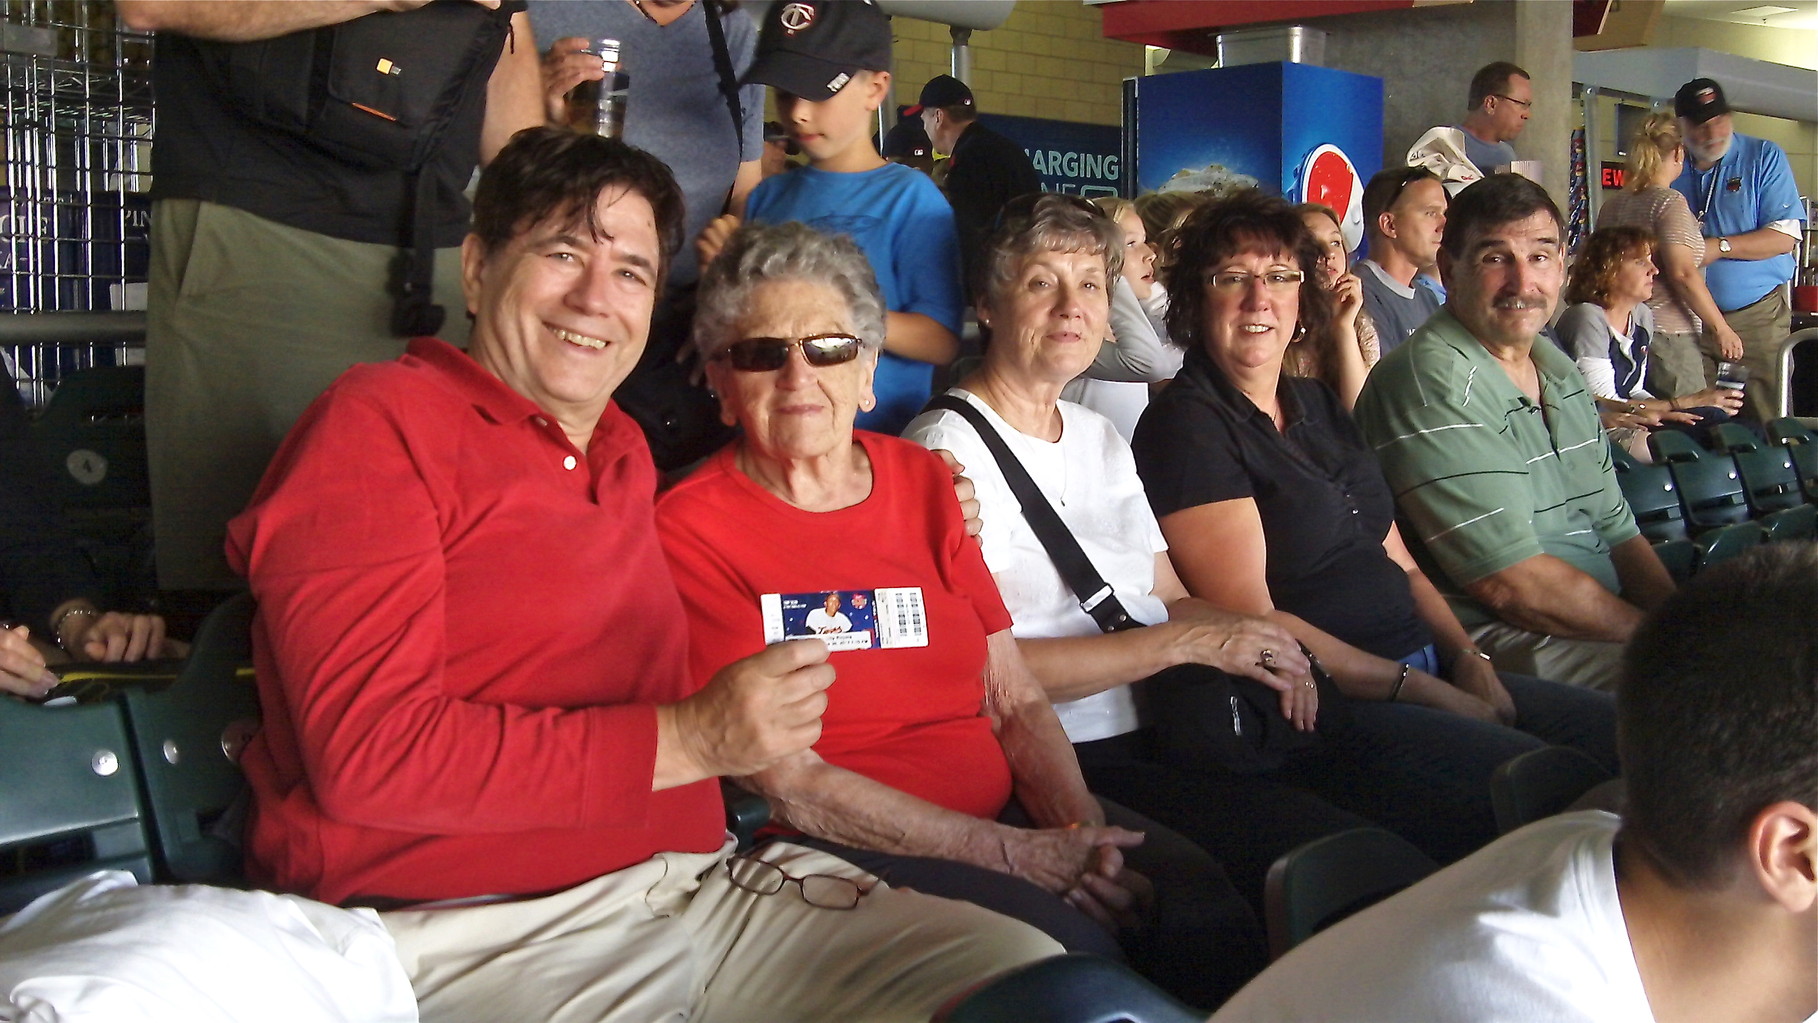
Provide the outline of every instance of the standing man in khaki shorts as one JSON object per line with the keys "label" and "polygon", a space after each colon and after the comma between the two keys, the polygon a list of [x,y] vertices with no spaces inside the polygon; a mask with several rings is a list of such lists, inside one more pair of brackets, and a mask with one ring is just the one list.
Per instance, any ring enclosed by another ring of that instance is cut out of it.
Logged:
{"label": "standing man in khaki shorts", "polygon": [[[470,214],[463,192],[474,173],[518,128],[542,122],[538,58],[521,0],[481,0],[459,12],[422,10],[429,0],[269,3],[252,0],[120,0],[119,15],[132,29],[157,31],[152,69],[158,105],[147,339],[147,430],[159,585],[166,590],[222,590],[240,585],[222,555],[226,521],[243,508],[277,446],[308,403],[347,366],[399,356],[410,333],[436,333],[424,324],[401,330],[393,321],[401,254],[410,250],[412,203],[426,197],[424,242],[435,251],[432,295],[447,312],[441,336],[462,344],[468,327],[459,307],[458,247]],[[300,87],[283,75],[234,77],[234,58],[277,40],[374,15],[443,34],[448,47],[470,45],[442,21],[453,12],[475,27],[474,46],[498,40],[469,67],[470,83],[424,173],[428,190],[413,194],[405,171],[364,165],[254,117],[246,107],[266,96],[260,89]]]}

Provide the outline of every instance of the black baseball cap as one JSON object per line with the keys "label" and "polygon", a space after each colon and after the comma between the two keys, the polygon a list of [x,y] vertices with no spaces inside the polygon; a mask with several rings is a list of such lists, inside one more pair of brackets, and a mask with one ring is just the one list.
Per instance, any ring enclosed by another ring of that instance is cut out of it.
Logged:
{"label": "black baseball cap", "polygon": [[857,0],[793,0],[773,3],[764,18],[753,64],[744,76],[741,84],[764,84],[815,103],[835,95],[860,71],[888,71],[891,65],[891,30],[888,16],[868,2]]}
{"label": "black baseball cap", "polygon": [[928,157],[932,155],[932,145],[921,122],[913,116],[905,116],[885,134],[881,148],[881,155],[885,157],[912,158]]}
{"label": "black baseball cap", "polygon": [[973,94],[967,85],[951,75],[940,75],[930,80],[921,91],[917,104],[904,110],[904,116],[917,117],[925,108],[957,106],[973,107],[975,103]]}
{"label": "black baseball cap", "polygon": [[1696,125],[1731,111],[1720,84],[1711,78],[1699,78],[1688,82],[1679,89],[1675,97],[1675,114]]}

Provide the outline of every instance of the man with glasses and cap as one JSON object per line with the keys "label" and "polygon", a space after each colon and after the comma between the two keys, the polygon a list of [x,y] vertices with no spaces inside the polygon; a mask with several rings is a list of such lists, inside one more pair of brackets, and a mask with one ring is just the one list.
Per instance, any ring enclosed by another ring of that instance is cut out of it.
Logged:
{"label": "man with glasses and cap", "polygon": [[689,671],[684,607],[657,540],[653,506],[656,474],[643,434],[611,398],[640,356],[682,226],[682,193],[658,159],[614,139],[539,126],[517,134],[482,176],[460,267],[473,332],[468,350],[418,337],[403,358],[345,373],[301,418],[247,511],[230,525],[230,555],[260,604],[253,639],[265,723],[241,760],[253,796],[247,829],[248,873],[259,886],[379,910],[426,1019],[442,1021],[925,1020],[944,1001],[1003,970],[1060,951],[1038,930],[978,908],[890,887],[837,857],[786,843],[731,857],[718,778],[758,771],[816,742],[834,673],[821,640],[780,643],[724,666],[698,687]]}
{"label": "man with glasses and cap", "polygon": [[[1722,85],[1702,77],[1684,84],[1675,96],[1675,115],[1679,117],[1689,159],[1673,187],[1685,196],[1705,238],[1704,264],[1707,285],[1726,322],[1744,341],[1742,364],[1749,370],[1743,413],[1763,422],[1779,415],[1780,351],[1792,328],[1787,288],[1796,268],[1793,254],[1803,229],[1804,213],[1786,153],[1773,142],[1736,133]],[[1708,327],[1700,340],[1711,381],[1719,357],[1717,342]]]}

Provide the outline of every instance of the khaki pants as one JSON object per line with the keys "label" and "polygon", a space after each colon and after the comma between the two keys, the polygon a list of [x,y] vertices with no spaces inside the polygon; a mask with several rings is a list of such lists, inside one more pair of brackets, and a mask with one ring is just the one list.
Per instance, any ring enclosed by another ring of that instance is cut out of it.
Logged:
{"label": "khaki pants", "polygon": [[1475,644],[1492,656],[1498,670],[1606,691],[1614,691],[1621,677],[1623,644],[1602,641],[1566,639],[1527,631],[1499,622],[1467,630]]}
{"label": "khaki pants", "polygon": [[1647,390],[1657,398],[1673,398],[1695,393],[1712,386],[1706,376],[1707,368],[1700,346],[1698,334],[1659,331],[1654,334],[1648,355]]}
{"label": "khaki pants", "polygon": [[[1749,369],[1742,416],[1762,423],[1780,417],[1780,356],[1786,340],[1791,333],[1791,313],[1786,286],[1778,286],[1759,301],[1737,310],[1723,310],[1724,319],[1743,340],[1744,354],[1741,363]],[[1715,366],[1720,359],[1713,335],[1707,329],[1701,338],[1701,345],[1711,379],[1715,380]]]}
{"label": "khaki pants", "polygon": [[[395,359],[407,343],[389,332],[392,303],[386,289],[395,248],[344,241],[278,224],[230,207],[191,200],[162,200],[154,206],[149,280],[146,421],[159,584],[166,589],[226,589],[240,585],[222,554],[227,520],[242,511],[281,441],[300,414],[340,373],[356,363]],[[435,296],[448,310],[443,339],[465,345],[468,325],[460,292],[458,249],[437,252]]]}
{"label": "khaki pants", "polygon": [[850,912],[810,906],[792,882],[773,895],[757,895],[732,886],[723,865],[727,854],[665,854],[542,899],[459,908],[397,911],[382,914],[416,994],[424,1023],[657,1023],[783,1023],[787,1021],[925,1021],[943,1002],[1011,967],[1060,954],[1060,946],[1037,929],[972,905],[889,887],[850,864],[824,853],[781,843],[765,847],[761,855],[795,876],[826,872],[876,886]]}

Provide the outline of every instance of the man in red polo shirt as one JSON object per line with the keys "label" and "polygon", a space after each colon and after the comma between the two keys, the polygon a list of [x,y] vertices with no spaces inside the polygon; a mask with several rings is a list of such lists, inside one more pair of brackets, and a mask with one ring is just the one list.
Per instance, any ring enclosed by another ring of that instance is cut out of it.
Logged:
{"label": "man in red polo shirt", "polygon": [[974,908],[886,887],[835,857],[788,845],[766,847],[763,864],[728,857],[716,776],[750,774],[814,743],[833,674],[819,640],[781,644],[726,666],[697,692],[687,682],[683,610],[656,539],[651,506],[657,477],[640,430],[609,399],[639,358],[681,218],[681,196],[661,162],[617,141],[540,127],[519,133],[484,173],[463,255],[463,286],[474,323],[468,352],[420,337],[401,360],[351,369],[311,407],[287,440],[247,511],[230,526],[229,554],[260,602],[254,645],[266,725],[243,759],[255,798],[248,833],[250,875],[261,884],[338,903],[380,906],[428,1020],[923,1019],[946,998],[1002,969],[1058,951],[1039,931]]}

